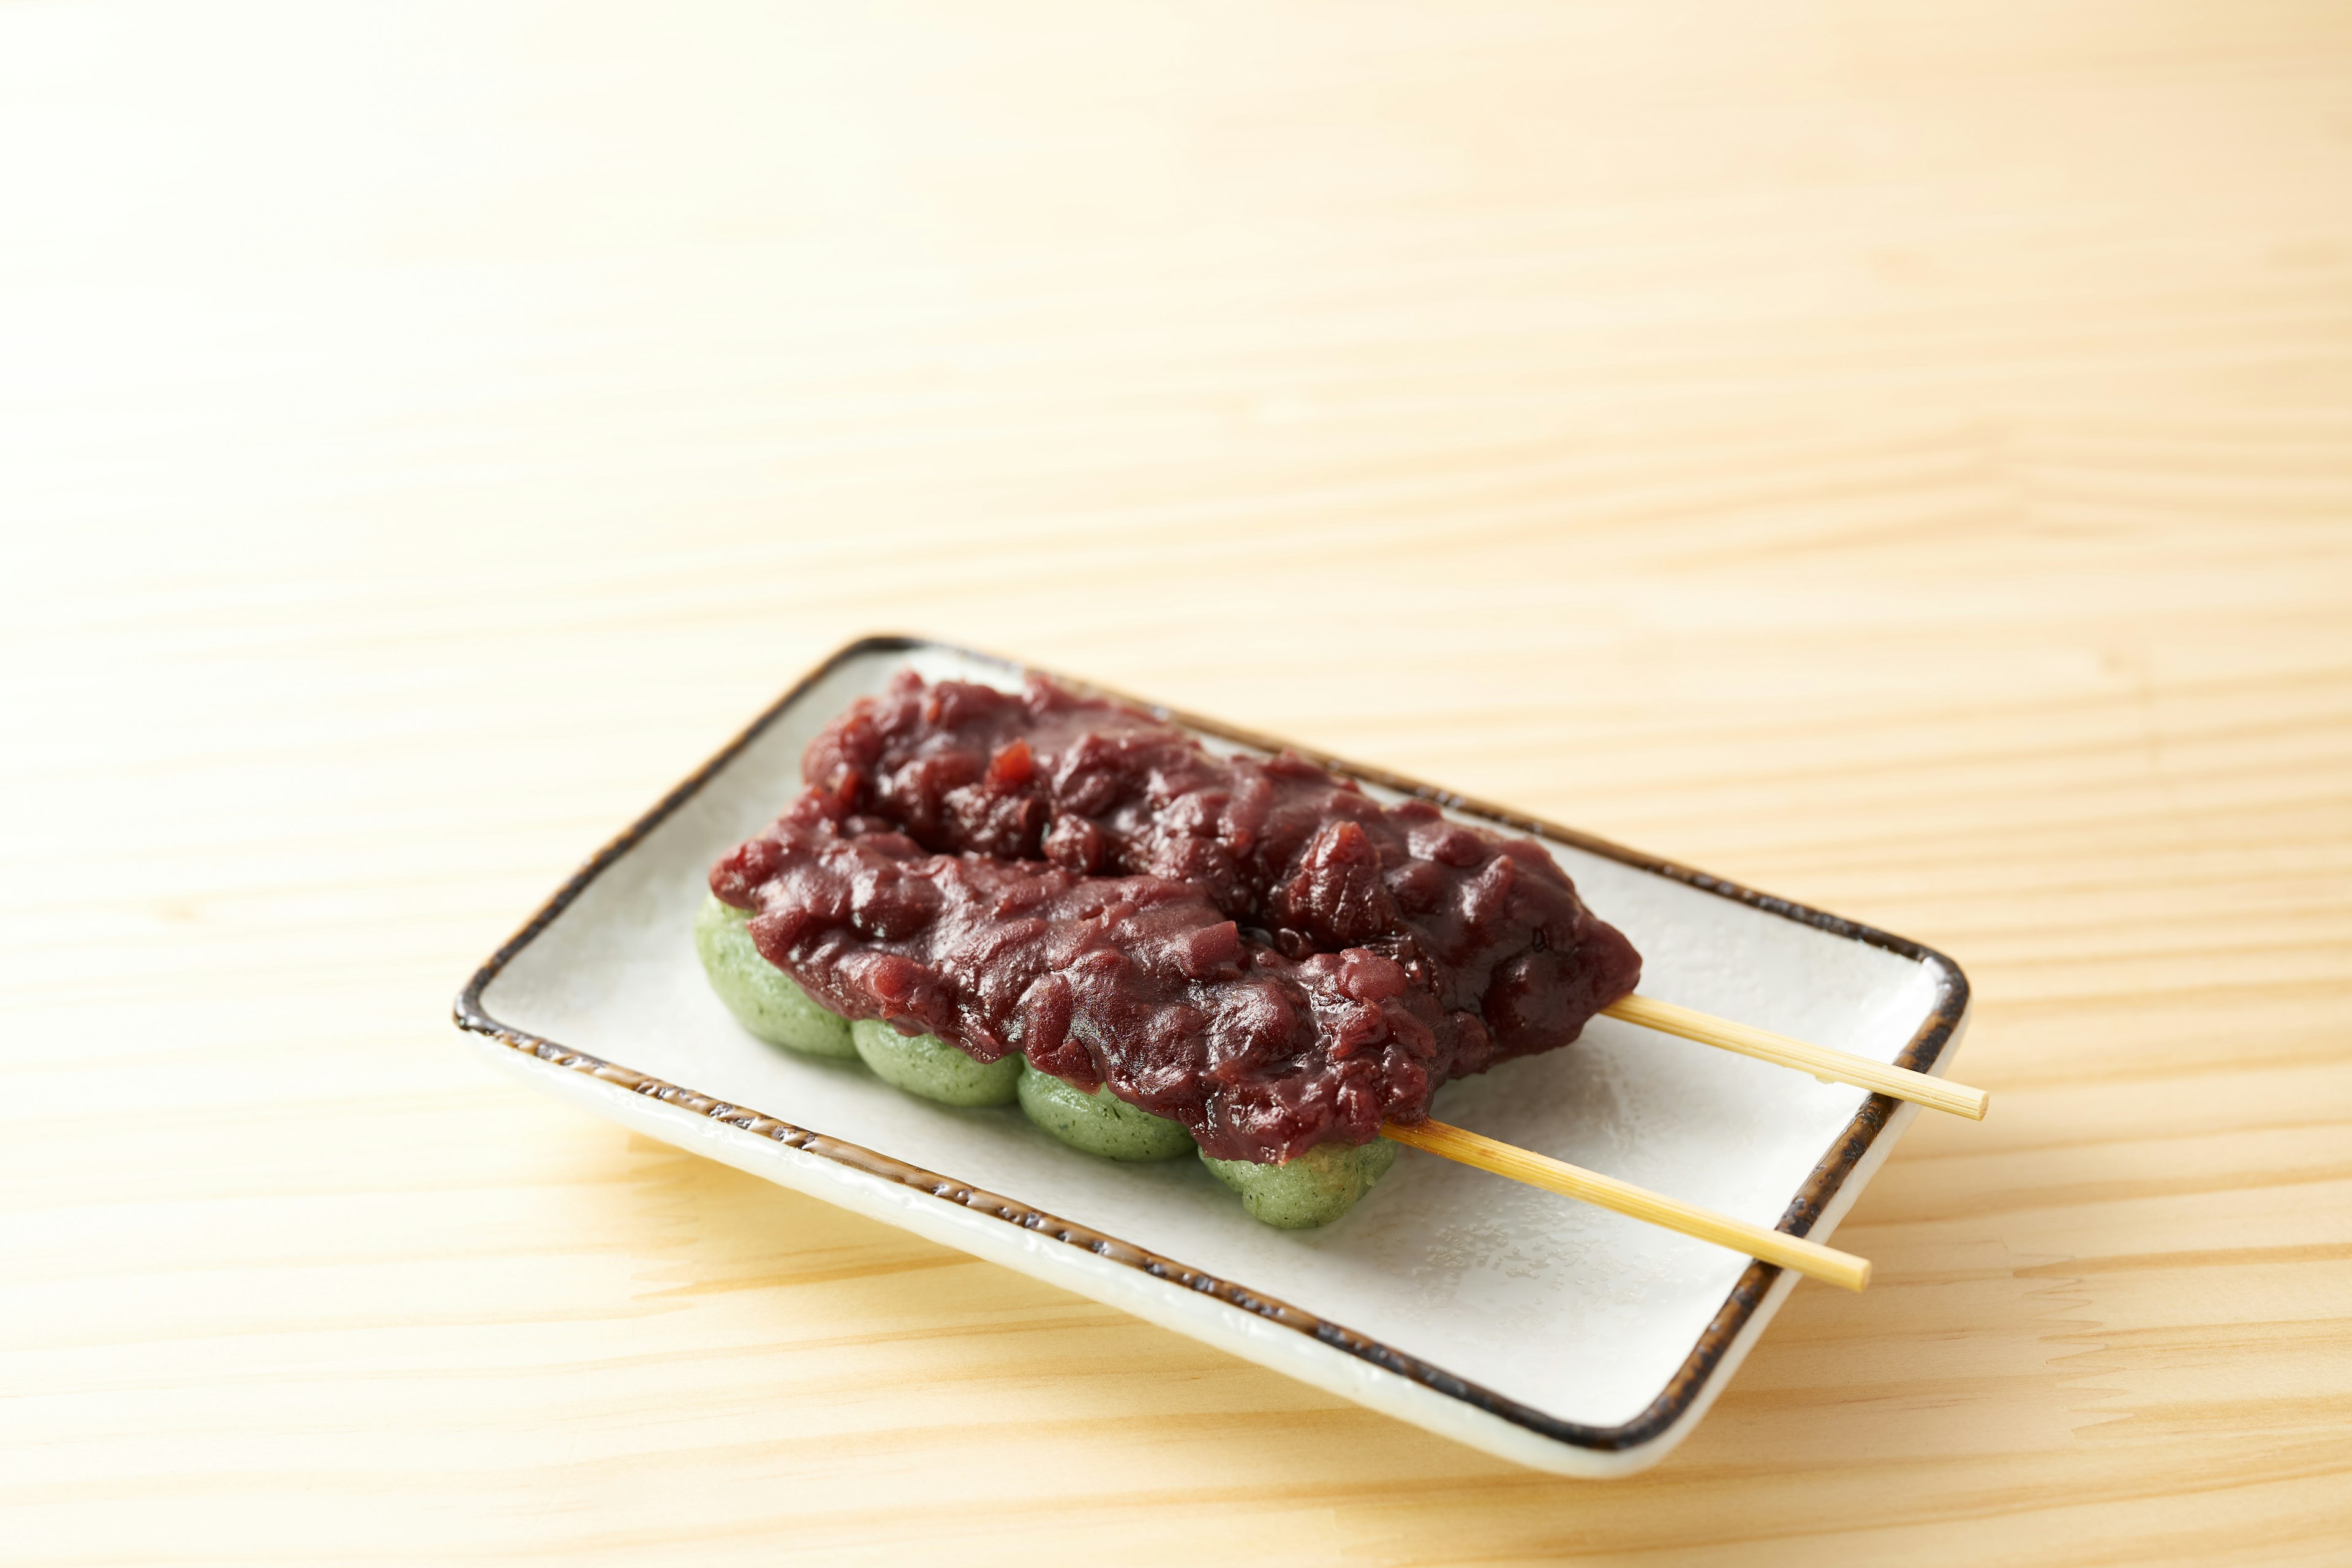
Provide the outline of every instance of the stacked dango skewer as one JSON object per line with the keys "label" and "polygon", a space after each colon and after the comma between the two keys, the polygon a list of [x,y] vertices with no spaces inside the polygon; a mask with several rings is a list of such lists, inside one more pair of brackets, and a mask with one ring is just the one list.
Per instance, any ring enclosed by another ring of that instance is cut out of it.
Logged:
{"label": "stacked dango skewer", "polygon": [[1983,1115],[1982,1093],[1638,995],[1639,954],[1586,907],[1541,847],[1454,826],[1425,802],[1386,806],[1302,758],[1222,759],[1156,716],[1037,681],[1021,694],[907,679],[837,718],[809,749],[806,792],[772,828],[720,858],[697,934],[713,984],[752,1031],[795,1050],[858,1059],[899,1089],[953,1105],[1013,1104],[1066,1143],[1115,1159],[1200,1155],[1261,1220],[1297,1227],[1337,1218],[1408,1145],[1704,1238],[1854,1289],[1867,1281],[1866,1261],[1425,1119],[1429,1091],[1447,1079],[1568,1042],[1596,1012],[1966,1116]]}

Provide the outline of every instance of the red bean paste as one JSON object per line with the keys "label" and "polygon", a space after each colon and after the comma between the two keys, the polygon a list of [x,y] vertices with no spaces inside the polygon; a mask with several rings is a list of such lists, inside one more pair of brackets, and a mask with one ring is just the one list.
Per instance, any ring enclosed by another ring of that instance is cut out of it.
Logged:
{"label": "red bean paste", "polygon": [[1420,1121],[1444,1081],[1574,1040],[1592,1014],[1636,987],[1642,961],[1625,937],[1585,909],[1569,879],[1538,844],[1453,824],[1424,801],[1384,807],[1354,784],[1294,755],[1225,759],[1150,714],[1034,679],[1020,693],[905,674],[829,724],[804,753],[805,792],[773,826],[719,859],[709,879],[719,899],[755,913],[749,929],[761,952],[835,1011],[943,1037],[984,1062],[1017,1050],[1035,1068],[1181,1122],[1214,1158],[1284,1161],[1324,1142],[1369,1142],[1384,1121]]}

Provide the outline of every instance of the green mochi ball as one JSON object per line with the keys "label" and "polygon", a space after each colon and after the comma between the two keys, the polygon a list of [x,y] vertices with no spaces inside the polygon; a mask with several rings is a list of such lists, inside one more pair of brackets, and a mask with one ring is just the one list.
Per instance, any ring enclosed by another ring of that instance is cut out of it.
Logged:
{"label": "green mochi ball", "polygon": [[881,1079],[905,1091],[948,1105],[964,1107],[999,1106],[1013,1102],[1024,1064],[1017,1054],[1010,1054],[993,1063],[982,1064],[950,1044],[931,1035],[906,1036],[884,1021],[860,1019],[849,1026],[856,1052]]}
{"label": "green mochi ball", "polygon": [[1303,1229],[1327,1225],[1343,1215],[1395,1162],[1398,1145],[1384,1138],[1363,1145],[1321,1144],[1283,1165],[1222,1160],[1202,1153],[1202,1163],[1223,1183],[1240,1194],[1244,1209],[1256,1220],[1280,1228]]}
{"label": "green mochi ball", "polygon": [[790,976],[759,953],[747,927],[751,915],[709,896],[699,910],[695,925],[695,944],[712,988],[743,1026],[763,1040],[810,1055],[846,1058],[855,1055],[848,1021],[821,1005]]}
{"label": "green mochi ball", "polygon": [[1043,1130],[1076,1149],[1108,1159],[1133,1162],[1165,1160],[1189,1152],[1194,1146],[1190,1132],[1179,1122],[1149,1113],[1117,1098],[1107,1085],[1090,1093],[1052,1075],[1030,1068],[1020,1076],[1017,1092],[1024,1112]]}

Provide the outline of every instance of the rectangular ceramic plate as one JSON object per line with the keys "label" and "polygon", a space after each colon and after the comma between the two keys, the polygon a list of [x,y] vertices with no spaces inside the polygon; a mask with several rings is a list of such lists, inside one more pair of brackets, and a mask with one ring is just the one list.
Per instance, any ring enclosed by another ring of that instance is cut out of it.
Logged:
{"label": "rectangular ceramic plate", "polygon": [[[848,647],[811,675],[578,873],[472,978],[456,1016],[499,1062],[630,1127],[1109,1304],[1448,1436],[1538,1468],[1592,1478],[1628,1474],[1661,1458],[1702,1415],[1796,1279],[1726,1250],[1409,1151],[1378,1188],[1339,1223],[1304,1234],[1261,1226],[1194,1161],[1122,1165],[1068,1150],[1012,1110],[951,1110],[888,1089],[854,1062],[815,1060],[768,1047],[740,1028],[704,983],[689,933],[712,859],[769,822],[798,789],[801,752],[821,725],[903,668],[1015,687],[1025,671],[1012,663],[918,639],[876,637]],[[1446,1087],[1434,1108],[1442,1119],[1766,1225],[1826,1239],[1916,1108],[1609,1019],[1595,1019],[1581,1043]],[[1425,795],[1463,821],[1535,835],[1644,956],[1643,992],[1884,1061],[1941,1073],[1964,1026],[1969,987],[1955,964],[1920,945],[1619,847],[1365,768],[1317,757],[1385,798]],[[1266,751],[1278,743],[1171,713],[1221,751]]]}

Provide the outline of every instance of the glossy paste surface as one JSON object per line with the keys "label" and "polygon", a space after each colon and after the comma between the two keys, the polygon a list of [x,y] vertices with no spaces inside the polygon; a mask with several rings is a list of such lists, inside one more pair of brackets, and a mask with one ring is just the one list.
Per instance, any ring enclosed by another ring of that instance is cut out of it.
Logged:
{"label": "glossy paste surface", "polygon": [[1298,757],[1224,758],[1144,711],[1033,679],[1021,691],[907,675],[826,725],[804,754],[806,790],[774,826],[719,859],[709,879],[719,899],[750,911],[758,950],[836,1012],[949,1040],[982,1063],[1019,1053],[1040,1070],[1181,1123],[1214,1158],[1284,1162],[1322,1142],[1369,1142],[1385,1120],[1420,1121],[1436,1087],[1503,1060],[1569,1044],[1601,1006],[1634,988],[1641,959],[1621,932],[1593,916],[1542,846],[1451,822],[1426,801],[1383,805],[1353,784]]}

